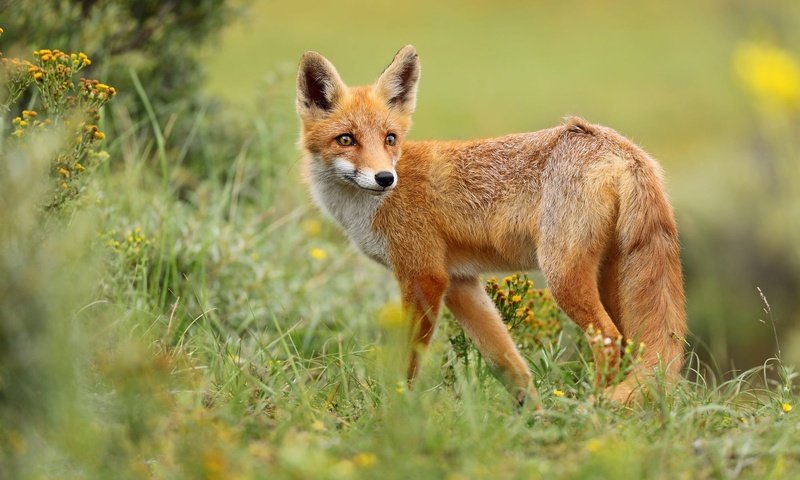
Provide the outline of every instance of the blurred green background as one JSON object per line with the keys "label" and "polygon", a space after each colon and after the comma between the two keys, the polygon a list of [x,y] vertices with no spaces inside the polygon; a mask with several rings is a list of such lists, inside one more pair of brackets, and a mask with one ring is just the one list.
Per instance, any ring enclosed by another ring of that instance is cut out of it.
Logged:
{"label": "blurred green background", "polygon": [[298,58],[306,50],[318,50],[335,64],[346,82],[352,85],[371,83],[401,46],[412,42],[420,53],[423,71],[412,139],[485,137],[549,127],[570,113],[611,126],[638,143],[662,162],[682,233],[690,320],[696,347],[705,359],[711,352],[724,370],[757,365],[776,350],[773,335],[756,288],[760,286],[769,302],[787,354],[800,361],[800,287],[797,238],[800,179],[795,165],[798,161],[798,102],[792,97],[774,100],[748,83],[748,76],[792,77],[792,63],[775,65],[772,58],[755,59],[742,68],[766,72],[737,72],[736,61],[754,44],[776,49],[800,47],[800,5],[791,1],[680,1],[528,2],[524,1],[360,2],[348,0],[337,2],[251,2],[248,13],[228,28],[208,53],[209,91],[247,110],[265,88],[272,92],[270,105],[284,112],[290,123],[294,97],[293,77]]}

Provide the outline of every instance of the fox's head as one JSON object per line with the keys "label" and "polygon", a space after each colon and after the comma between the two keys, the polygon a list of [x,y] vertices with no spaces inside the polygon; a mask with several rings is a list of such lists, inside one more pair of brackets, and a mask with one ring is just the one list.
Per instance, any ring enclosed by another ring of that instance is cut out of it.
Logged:
{"label": "fox's head", "polygon": [[312,169],[319,173],[378,195],[393,189],[398,181],[395,166],[400,156],[403,142],[411,124],[411,115],[415,109],[417,85],[420,75],[420,64],[415,48],[409,45],[400,50],[375,83],[370,86],[349,88],[344,84],[334,66],[318,52],[306,52],[301,59],[297,79],[297,111],[302,123],[301,146],[311,155]]}

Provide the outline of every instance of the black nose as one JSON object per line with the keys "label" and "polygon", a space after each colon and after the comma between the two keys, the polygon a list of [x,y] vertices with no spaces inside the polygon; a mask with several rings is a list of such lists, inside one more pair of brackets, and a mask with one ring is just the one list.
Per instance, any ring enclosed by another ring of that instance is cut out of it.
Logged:
{"label": "black nose", "polygon": [[375,180],[380,186],[385,188],[391,186],[394,182],[394,176],[391,172],[387,171],[380,171],[375,176]]}

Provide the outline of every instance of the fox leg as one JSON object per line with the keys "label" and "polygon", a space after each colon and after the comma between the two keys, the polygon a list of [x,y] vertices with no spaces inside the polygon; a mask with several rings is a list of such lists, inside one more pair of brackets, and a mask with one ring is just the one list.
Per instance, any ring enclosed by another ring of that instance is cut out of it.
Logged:
{"label": "fox leg", "polygon": [[609,378],[616,376],[620,361],[620,354],[615,342],[622,338],[622,334],[609,315],[601,301],[597,278],[600,253],[589,251],[577,252],[562,248],[558,245],[547,245],[543,242],[539,251],[539,259],[543,273],[554,297],[559,306],[587,335],[591,332],[593,337],[602,336],[599,340],[591,339],[593,354],[596,367],[595,385],[599,388],[608,383]]}
{"label": "fox leg", "polygon": [[466,333],[474,342],[486,360],[500,371],[507,387],[514,394],[517,401],[522,405],[528,396],[536,399],[536,391],[531,381],[532,377],[525,360],[521,356],[499,314],[477,277],[451,278],[450,285],[445,297],[445,304],[454,315]]}
{"label": "fox leg", "polygon": [[434,332],[435,324],[438,317],[443,296],[448,286],[448,277],[443,273],[429,273],[412,275],[400,282],[404,306],[404,310],[410,314],[412,320],[411,331],[411,348],[408,372],[408,378],[411,382],[419,371],[419,355],[429,344]]}

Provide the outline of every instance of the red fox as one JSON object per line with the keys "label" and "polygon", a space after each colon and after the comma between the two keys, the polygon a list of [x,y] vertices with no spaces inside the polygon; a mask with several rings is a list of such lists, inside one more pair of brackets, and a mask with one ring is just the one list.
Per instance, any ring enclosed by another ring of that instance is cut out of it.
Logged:
{"label": "red fox", "polygon": [[[647,344],[643,359],[625,380],[607,393],[612,399],[627,402],[641,381],[662,365],[668,378],[677,379],[683,362],[683,338],[686,332],[683,284],[676,223],[663,187],[661,168],[653,158],[614,130],[572,117],[560,126],[540,131],[472,141],[407,141],[420,75],[420,62],[414,46],[403,47],[372,86],[347,88],[332,64],[317,52],[307,52],[302,57],[297,78],[297,111],[301,121],[300,147],[304,154],[305,176],[315,202],[341,225],[350,239],[363,253],[392,270],[401,289],[403,303],[414,322],[408,380],[417,374],[419,353],[431,341],[442,300],[518,401],[537,397],[531,373],[479,280],[479,274],[490,271],[540,269],[559,307],[584,330],[599,332],[604,338],[633,340]],[[596,367],[618,365],[621,352],[601,349],[594,351]],[[597,375],[598,388],[606,386]]]}

